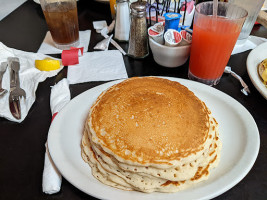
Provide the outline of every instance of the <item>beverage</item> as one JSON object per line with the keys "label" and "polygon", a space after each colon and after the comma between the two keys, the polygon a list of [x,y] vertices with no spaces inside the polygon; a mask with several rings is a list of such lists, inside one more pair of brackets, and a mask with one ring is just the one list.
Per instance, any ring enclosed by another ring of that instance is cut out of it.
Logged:
{"label": "beverage", "polygon": [[229,0],[229,2],[239,6],[247,10],[248,14],[248,15],[243,26],[237,42],[237,44],[241,44],[245,43],[248,37],[249,36],[254,25],[257,17],[264,3],[264,0]]}
{"label": "beverage", "polygon": [[110,0],[110,7],[112,18],[113,20],[115,17],[115,10],[116,0]]}
{"label": "beverage", "polygon": [[216,85],[219,81],[223,73],[225,67],[229,59],[234,46],[240,33],[243,24],[247,15],[247,11],[235,5],[228,3],[222,2],[218,2],[217,15],[214,13],[213,6],[213,2],[205,2],[197,5],[196,10],[194,21],[192,43],[190,57],[189,67],[189,71],[188,75],[189,79],[196,80],[203,83],[210,85]]}
{"label": "beverage", "polygon": [[[229,59],[232,50],[238,37],[240,31],[237,24],[233,22],[224,19],[220,17],[212,17],[207,18],[203,18],[199,23],[194,25],[193,30],[193,37],[190,58],[189,71],[195,76],[205,79],[218,79],[223,73],[225,67]],[[197,25],[201,23],[201,26]]]}
{"label": "beverage", "polygon": [[61,49],[68,49],[72,46],[78,46],[79,42],[79,30],[77,12],[76,1],[68,1],[64,0],[66,1],[59,1],[57,2],[53,1],[53,3],[47,3],[43,5],[42,6],[43,12],[49,29],[54,42],[55,42],[56,47],[57,47]]}

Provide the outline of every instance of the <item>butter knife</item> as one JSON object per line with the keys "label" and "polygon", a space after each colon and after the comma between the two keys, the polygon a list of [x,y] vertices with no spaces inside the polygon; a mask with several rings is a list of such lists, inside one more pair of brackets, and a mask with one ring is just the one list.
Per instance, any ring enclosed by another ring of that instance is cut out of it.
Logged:
{"label": "butter knife", "polygon": [[16,79],[15,72],[12,68],[11,65],[12,67],[13,62],[18,62],[18,59],[16,58],[8,58],[9,62],[10,72],[10,89],[9,102],[9,106],[11,114],[17,119],[21,119],[21,111],[20,102],[19,98],[14,98],[12,94],[12,91],[16,89]]}

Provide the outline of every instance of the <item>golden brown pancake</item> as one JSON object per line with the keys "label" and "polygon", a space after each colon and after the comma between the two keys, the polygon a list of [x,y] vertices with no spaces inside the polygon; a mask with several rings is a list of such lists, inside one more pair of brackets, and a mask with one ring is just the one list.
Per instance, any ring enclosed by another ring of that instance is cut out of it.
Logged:
{"label": "golden brown pancake", "polygon": [[176,82],[165,79],[153,77],[147,77],[143,78],[132,78],[113,86],[101,95],[96,101],[91,110],[90,116],[90,129],[97,143],[124,160],[135,162],[142,164],[149,163],[165,163],[174,160],[178,160],[191,154],[201,150],[207,138],[209,130],[209,112],[204,103],[197,98],[193,93],[184,86]]}
{"label": "golden brown pancake", "polygon": [[133,190],[145,192],[176,192],[189,187],[194,184],[207,179],[212,168],[216,167],[220,159],[221,142],[218,137],[218,124],[205,104],[184,86],[176,82],[161,78],[153,77],[146,77],[142,78],[131,78],[124,81],[109,88],[100,95],[92,106],[85,124],[84,132],[81,145],[83,158],[91,167],[93,176],[103,183],[110,186],[125,190]]}
{"label": "golden brown pancake", "polygon": [[[160,169],[149,166],[150,167],[131,166],[124,163],[117,162],[114,158],[105,154],[99,153],[99,151],[91,146],[88,136],[87,130],[85,128],[85,134],[83,135],[82,144],[83,149],[82,154],[84,160],[89,163],[92,168],[92,174],[103,183],[120,189],[129,190],[135,190],[145,192],[152,192],[156,191],[161,192],[176,192],[189,187],[194,184],[207,179],[209,175],[209,171],[217,165],[219,160],[221,144],[219,140],[216,140],[217,136],[215,133],[213,142],[201,157],[190,163],[185,163],[180,166],[172,166],[174,167]],[[181,175],[188,178],[180,179]]]}

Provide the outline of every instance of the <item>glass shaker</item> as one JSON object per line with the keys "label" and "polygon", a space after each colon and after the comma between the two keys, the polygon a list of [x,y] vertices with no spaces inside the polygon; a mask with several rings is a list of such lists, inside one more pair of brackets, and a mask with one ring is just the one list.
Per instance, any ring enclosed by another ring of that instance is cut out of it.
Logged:
{"label": "glass shaker", "polygon": [[115,29],[115,33],[114,38],[119,41],[127,41],[129,40],[130,24],[130,13],[129,4],[129,0],[116,0],[116,16]]}
{"label": "glass shaker", "polygon": [[146,2],[142,2],[138,1],[139,2],[132,3],[130,7],[131,9],[131,19],[130,34],[129,43],[128,54],[130,57],[137,58],[143,58],[147,56],[148,56],[149,52],[148,43],[147,29],[146,16]]}

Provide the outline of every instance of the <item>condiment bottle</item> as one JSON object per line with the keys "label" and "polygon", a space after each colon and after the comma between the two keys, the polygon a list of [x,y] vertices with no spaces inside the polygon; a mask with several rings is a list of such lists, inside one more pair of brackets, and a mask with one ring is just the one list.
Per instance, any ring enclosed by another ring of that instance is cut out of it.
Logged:
{"label": "condiment bottle", "polygon": [[146,17],[146,2],[141,2],[137,1],[139,2],[132,3],[130,7],[131,7],[131,20],[130,35],[129,42],[128,55],[134,58],[143,58],[149,55],[148,44],[147,28]]}
{"label": "condiment bottle", "polygon": [[116,3],[116,16],[115,29],[115,33],[114,37],[116,40],[123,41],[127,41],[129,40],[130,24],[130,13],[129,4],[129,0],[117,0]]}

